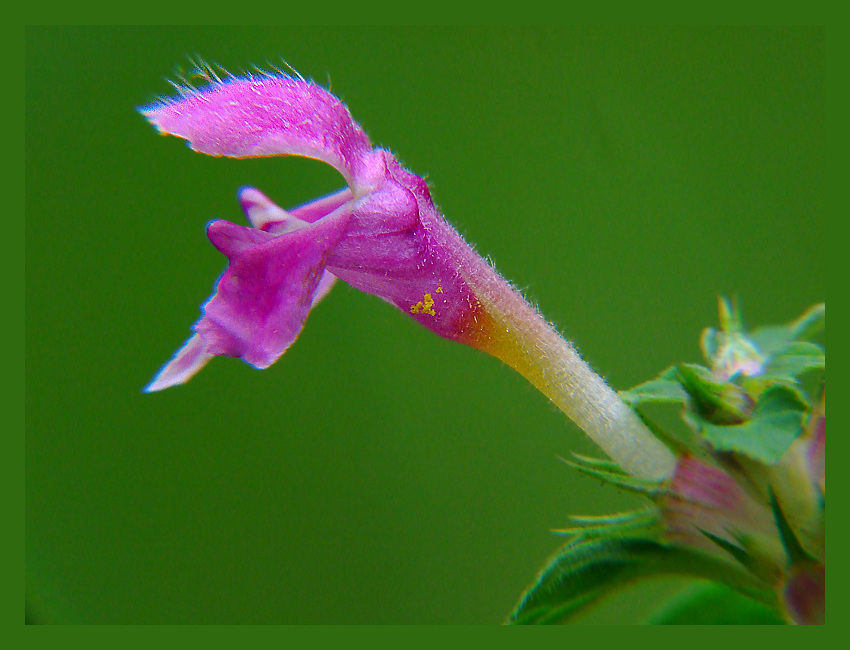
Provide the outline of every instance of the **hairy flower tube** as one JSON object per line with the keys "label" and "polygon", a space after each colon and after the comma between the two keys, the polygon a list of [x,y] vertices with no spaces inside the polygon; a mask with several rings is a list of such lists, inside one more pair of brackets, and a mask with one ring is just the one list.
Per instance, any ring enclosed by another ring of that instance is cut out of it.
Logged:
{"label": "hairy flower tube", "polygon": [[215,220],[206,231],[211,242],[230,262],[188,341],[145,390],[154,391],[185,382],[216,354],[237,357],[258,368],[265,368],[279,358],[297,337],[312,307],[327,293],[336,278],[385,300],[438,335],[482,350],[512,366],[547,396],[628,472],[644,478],[662,479],[671,473],[676,459],[565,339],[446,222],[433,204],[426,181],[403,168],[390,152],[374,147],[339,98],[314,83],[280,74],[249,75],[218,80],[207,76],[211,83],[202,89],[178,85],[180,96],[145,107],[140,111],[161,133],[185,138],[193,150],[216,156],[247,157],[295,155],[318,159],[336,167],[349,186],[340,192],[285,212],[255,188],[242,189],[239,197],[251,227]]}

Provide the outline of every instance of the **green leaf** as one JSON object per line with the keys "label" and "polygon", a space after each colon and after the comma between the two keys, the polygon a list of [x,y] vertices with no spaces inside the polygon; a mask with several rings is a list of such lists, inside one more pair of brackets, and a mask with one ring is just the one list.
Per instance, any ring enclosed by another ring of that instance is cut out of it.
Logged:
{"label": "green leaf", "polygon": [[687,401],[688,395],[680,383],[677,368],[674,366],[667,369],[656,378],[625,391],[620,392],[621,398],[628,404],[632,406],[648,403],[683,403]]}
{"label": "green leaf", "polygon": [[580,538],[586,540],[593,538],[619,536],[656,538],[660,533],[662,528],[658,510],[653,507],[636,510],[609,515],[595,516],[571,516],[570,518],[577,526],[569,528],[559,529],[552,532],[569,535],[575,539]]}
{"label": "green leaf", "polygon": [[736,452],[763,463],[771,465],[777,463],[788,448],[803,431],[804,416],[806,412],[806,403],[797,391],[782,385],[777,385],[766,390],[759,400],[749,420],[739,425],[717,425],[704,420],[700,422],[701,436],[719,451]]}
{"label": "green leaf", "polygon": [[740,567],[710,554],[686,547],[674,546],[646,537],[617,537],[586,539],[580,537],[564,546],[549,562],[523,596],[520,602],[510,616],[508,622],[515,624],[543,624],[564,622],[618,588],[650,576],[671,575],[684,575],[717,580],[768,602],[773,601],[772,593],[764,589],[757,579]]}
{"label": "green leaf", "polygon": [[792,342],[775,352],[769,359],[764,369],[764,377],[772,379],[796,381],[797,377],[808,371],[821,369],[825,369],[825,354],[823,349],[818,345],[808,342]]}
{"label": "green leaf", "polygon": [[695,526],[698,531],[709,540],[731,556],[741,565],[764,584],[773,585],[777,584],[782,578],[781,571],[771,554],[765,554],[764,542],[759,535],[754,535],[735,527],[724,527],[732,540],[716,535],[698,526]]}
{"label": "green leaf", "polygon": [[633,408],[639,417],[655,436],[677,455],[682,455],[696,451],[691,447],[692,439],[685,440],[654,422],[647,413],[645,407],[654,404],[666,405],[675,404],[682,405],[688,403],[688,394],[680,382],[677,367],[671,366],[661,373],[657,378],[641,384],[619,394],[624,401]]}
{"label": "green leaf", "polygon": [[723,332],[729,334],[743,333],[743,325],[741,315],[735,298],[732,299],[720,296],[718,300],[720,327]]}
{"label": "green leaf", "polygon": [[709,539],[731,555],[746,568],[752,572],[757,566],[753,557],[743,548],[735,544],[702,529],[698,529],[700,533]]}
{"label": "green leaf", "polygon": [[790,564],[813,562],[816,561],[803,547],[784,514],[777,500],[772,488],[769,491],[770,504],[779,533]]}
{"label": "green leaf", "polygon": [[775,566],[771,563],[765,562],[764,559],[752,554],[748,549],[747,537],[737,536],[736,539],[741,544],[740,546],[715,535],[709,532],[698,528],[699,532],[728,553],[750,572],[768,584],[773,584],[780,578],[777,574]]}
{"label": "green leaf", "polygon": [[578,454],[573,454],[573,460],[563,459],[566,463],[586,476],[595,478],[601,481],[642,495],[651,496],[656,494],[661,488],[661,484],[657,481],[634,477],[623,470],[613,461],[589,458]]}
{"label": "green leaf", "polygon": [[742,595],[724,585],[712,582],[701,582],[671,599],[649,618],[647,623],[653,625],[783,625],[787,623],[777,610],[757,601]]}
{"label": "green leaf", "polygon": [[729,381],[719,381],[713,378],[709,370],[701,366],[693,364],[682,364],[677,367],[680,382],[690,396],[694,407],[700,417],[708,422],[725,425],[743,423],[749,418],[753,408],[752,400],[744,389]]}
{"label": "green leaf", "polygon": [[813,338],[825,329],[825,303],[812,306],[804,314],[791,324],[791,335],[793,340],[805,341]]}
{"label": "green leaf", "polygon": [[825,305],[821,303],[810,308],[796,320],[786,325],[770,326],[756,329],[750,334],[750,338],[764,355],[771,355],[792,341],[810,341],[822,332],[825,328]]}
{"label": "green leaf", "polygon": [[706,360],[710,363],[712,359],[716,358],[722,342],[725,333],[713,327],[710,327],[703,330],[700,339],[700,347]]}

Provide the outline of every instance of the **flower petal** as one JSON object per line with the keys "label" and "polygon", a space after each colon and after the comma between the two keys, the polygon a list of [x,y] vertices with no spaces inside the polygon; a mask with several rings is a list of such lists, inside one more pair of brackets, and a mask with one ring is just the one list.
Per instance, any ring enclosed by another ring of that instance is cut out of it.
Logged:
{"label": "flower petal", "polygon": [[293,216],[301,220],[312,223],[332,212],[340,206],[353,198],[352,192],[348,187],[335,193],[315,200],[292,209],[288,212]]}
{"label": "flower petal", "polygon": [[[348,188],[330,196],[305,204],[291,211],[287,211],[277,205],[257,188],[246,187],[239,191],[239,199],[247,218],[254,228],[266,231],[274,235],[278,235],[297,230],[308,225],[329,214],[351,199],[352,194]],[[325,270],[313,297],[313,305],[317,304],[329,292],[336,280],[336,276]],[[308,220],[302,220],[306,216]]]}
{"label": "flower petal", "polygon": [[388,152],[380,152],[384,160],[384,179],[366,196],[353,202],[351,219],[345,234],[328,258],[328,270],[344,281],[361,290],[379,296],[440,336],[469,344],[475,337],[470,333],[480,325],[475,316],[481,316],[479,301],[465,280],[456,249],[469,247],[459,235],[439,214],[431,201],[425,181],[405,171]]}
{"label": "flower petal", "polygon": [[261,78],[241,77],[214,83],[202,89],[181,88],[181,97],[161,101],[139,110],[160,132],[185,138],[194,150],[211,155],[242,157],[281,155],[299,155],[322,160],[335,167],[355,190],[368,185],[369,160],[372,148],[368,138],[340,100],[323,88],[313,83],[280,75],[270,75]]}
{"label": "flower petal", "polygon": [[349,217],[348,209],[343,207],[320,222],[279,236],[221,221],[213,222],[208,229],[208,236],[215,246],[229,258],[230,264],[219,281],[216,293],[204,306],[204,317],[196,324],[195,330],[203,337],[208,353],[239,357],[258,368],[266,368],[280,357],[299,334],[320,286],[327,256],[344,231]]}
{"label": "flower petal", "polygon": [[249,221],[254,228],[268,231],[274,234],[278,234],[296,229],[308,223],[314,223],[337,209],[352,198],[352,192],[348,187],[333,194],[314,200],[290,210],[285,210],[276,204],[258,189],[251,187],[244,187],[239,192],[240,203]]}
{"label": "flower petal", "polygon": [[194,334],[186,343],[160,371],[144,390],[146,392],[153,392],[186,382],[206,364],[213,355],[208,352],[204,342],[200,335]]}
{"label": "flower petal", "polygon": [[201,369],[213,355],[239,357],[258,368],[266,368],[280,357],[297,337],[311,308],[328,292],[336,278],[324,270],[328,254],[344,232],[350,216],[349,206],[343,206],[316,224],[307,224],[297,230],[278,235],[222,221],[213,222],[208,228],[208,236],[215,247],[229,258],[229,266],[218,282],[216,292],[204,306],[204,315],[194,326],[196,333],[144,390],[152,392],[185,382]]}
{"label": "flower petal", "polygon": [[[255,229],[271,231],[275,234],[281,234],[299,229],[308,223],[294,216],[274,203],[264,194],[256,188],[246,187],[239,191],[238,198],[248,220]],[[269,226],[274,226],[273,230]]]}

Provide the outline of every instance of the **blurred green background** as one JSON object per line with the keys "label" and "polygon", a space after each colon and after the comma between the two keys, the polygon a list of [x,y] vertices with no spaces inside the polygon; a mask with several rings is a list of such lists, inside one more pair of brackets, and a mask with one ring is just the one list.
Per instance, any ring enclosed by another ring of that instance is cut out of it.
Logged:
{"label": "blurred green background", "polygon": [[[556,457],[595,451],[580,431],[514,372],[477,351],[439,339],[376,298],[339,284],[311,316],[299,340],[279,362],[262,373],[236,360],[217,359],[186,386],[147,396],[141,389],[187,337],[225,261],[203,235],[207,220],[243,221],[234,193],[242,185],[256,185],[285,207],[337,190],[342,180],[330,167],[303,159],[226,160],[194,154],[177,138],[160,138],[134,109],[172,91],[166,80],[195,53],[235,72],[283,57],[305,76],[332,86],[376,144],[390,148],[410,170],[429,177],[436,200],[449,220],[575,342],[588,360],[619,390],[634,385],[676,361],[698,361],[700,329],[716,322],[716,295],[737,293],[748,325],[787,321],[824,297],[824,35],[822,29],[724,29],[65,28],[26,31],[26,592],[28,620],[43,623],[500,623],[560,541],[549,529],[565,526],[568,514],[602,513],[635,505],[632,497],[579,477]],[[622,595],[587,617],[587,622],[635,622],[684,583],[668,579]]]}

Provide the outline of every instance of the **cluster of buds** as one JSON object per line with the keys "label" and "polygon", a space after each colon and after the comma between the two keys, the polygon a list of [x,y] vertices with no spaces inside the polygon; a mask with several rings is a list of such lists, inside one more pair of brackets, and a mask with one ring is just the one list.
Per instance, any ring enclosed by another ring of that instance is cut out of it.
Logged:
{"label": "cluster of buds", "polygon": [[[570,463],[582,473],[647,497],[645,508],[603,517],[574,517],[576,525],[561,531],[570,538],[541,572],[511,616],[513,622],[550,622],[568,619],[614,589],[638,578],[671,573],[721,583],[746,598],[729,606],[747,610],[752,604],[757,620],[811,625],[825,622],[825,353],[817,341],[825,326],[824,305],[814,306],[793,323],[744,332],[737,310],[726,300],[720,299],[721,327],[704,331],[701,344],[708,365],[682,364],[668,368],[655,379],[620,394],[676,455],[675,468],[661,482],[636,477],[613,462],[576,457]],[[650,420],[655,405],[672,405],[679,410],[686,426],[679,434],[664,430]],[[747,622],[738,611],[731,617],[737,622]]]}
{"label": "cluster of buds", "polygon": [[812,341],[822,330],[825,319],[824,305],[816,306],[788,326],[768,328],[745,334],[737,311],[725,300],[720,300],[721,330],[707,329],[703,335],[703,351],[711,368],[681,366],[676,370],[683,390],[684,415],[695,435],[680,458],[666,490],[658,500],[669,540],[733,558],[762,583],[768,604],[777,608],[792,623],[823,623],[825,614],[825,420],[824,349]]}

